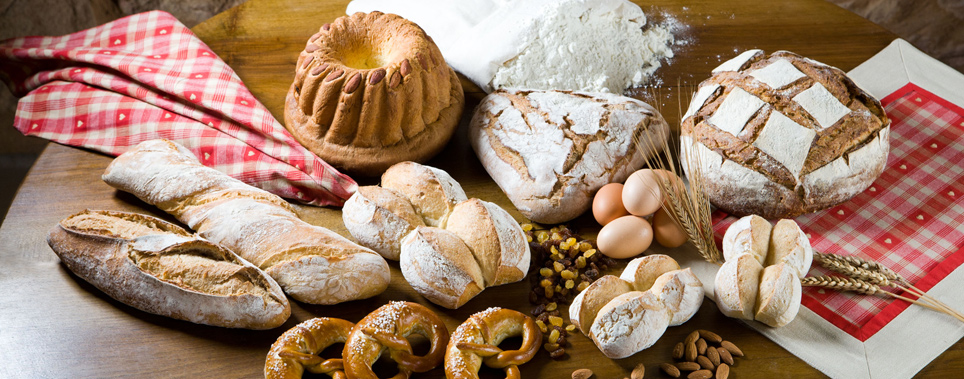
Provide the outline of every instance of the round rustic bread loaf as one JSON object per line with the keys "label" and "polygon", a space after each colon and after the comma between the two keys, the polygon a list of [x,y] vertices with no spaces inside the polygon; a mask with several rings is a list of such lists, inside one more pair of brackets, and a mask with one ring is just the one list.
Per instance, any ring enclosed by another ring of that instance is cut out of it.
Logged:
{"label": "round rustic bread loaf", "polygon": [[393,164],[402,161],[425,161],[441,151],[456,129],[464,106],[464,96],[458,76],[445,62],[437,46],[418,25],[394,14],[372,12],[344,16],[322,26],[318,33],[312,36],[299,56],[294,81],[286,97],[284,114],[286,127],[301,144],[331,164],[348,172],[371,176],[378,175]]}
{"label": "round rustic bread loaf", "polygon": [[768,218],[790,218],[828,208],[848,200],[868,187],[883,170],[888,156],[890,122],[878,100],[861,89],[840,70],[787,51],[779,51],[767,56],[760,50],[749,50],[717,67],[710,78],[701,83],[683,119],[681,142],[682,155],[690,169],[699,168],[705,193],[714,206],[736,215],[756,214]]}

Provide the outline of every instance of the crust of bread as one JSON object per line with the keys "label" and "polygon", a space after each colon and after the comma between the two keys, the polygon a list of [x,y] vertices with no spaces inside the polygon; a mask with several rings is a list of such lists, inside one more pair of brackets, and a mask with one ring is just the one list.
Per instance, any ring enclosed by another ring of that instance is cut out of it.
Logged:
{"label": "crust of bread", "polygon": [[400,265],[403,275],[416,291],[435,304],[451,309],[459,308],[474,297],[485,288],[483,275],[468,246],[455,234],[444,229],[432,227],[418,227],[403,239],[401,247]]}
{"label": "crust of bread", "polygon": [[737,256],[745,254],[751,254],[762,264],[766,264],[770,243],[772,227],[769,221],[759,216],[754,215],[750,215],[741,218],[735,222],[728,228],[724,234],[723,243],[724,259],[729,260]]}
{"label": "crust of bread", "polygon": [[146,312],[201,324],[233,328],[270,329],[281,325],[290,316],[290,306],[279,285],[265,273],[224,248],[198,237],[175,225],[151,216],[120,212],[87,210],[64,219],[49,234],[47,242],[64,264],[74,273],[118,301]]}
{"label": "crust of bread", "polygon": [[458,203],[467,200],[466,195],[460,185],[446,171],[412,162],[401,162],[390,167],[381,177],[381,186],[397,191],[409,200],[417,213],[424,219],[425,225],[436,227],[444,227],[449,214]]}
{"label": "crust of bread", "polygon": [[627,357],[653,345],[665,331],[672,317],[670,313],[658,300],[655,294],[650,291],[631,291],[623,294],[615,298],[600,309],[591,327],[590,336],[603,354],[612,359],[618,359]]}
{"label": "crust of bread", "polygon": [[635,291],[646,291],[652,288],[657,278],[665,273],[681,269],[678,262],[668,255],[660,254],[654,254],[635,258],[629,263],[621,274],[620,278],[632,284]]}
{"label": "crust of bread", "polygon": [[569,310],[570,320],[581,331],[589,337],[592,325],[600,309],[618,296],[633,290],[632,284],[624,280],[612,275],[606,275],[596,280],[584,290],[577,295],[573,300]]}
{"label": "crust of bread", "polygon": [[756,320],[772,327],[783,327],[794,319],[800,307],[802,295],[802,287],[796,270],[785,262],[781,262],[765,268],[761,277],[757,301],[757,309],[754,316]]}
{"label": "crust of bread", "polygon": [[422,218],[418,215],[408,200],[396,191],[378,186],[364,186],[359,188],[345,203],[342,209],[342,218],[347,230],[362,245],[372,249],[387,259],[397,261],[400,254],[400,246],[399,241],[416,227],[424,225]]}
{"label": "crust of bread", "polygon": [[445,229],[454,233],[465,242],[472,252],[482,271],[486,287],[500,285],[519,281],[524,277],[529,267],[530,257],[529,247],[520,225],[502,208],[492,203],[473,198],[459,203],[448,216]]}
{"label": "crust of bread", "polygon": [[715,290],[717,306],[723,314],[729,317],[751,320],[754,318],[755,304],[759,287],[759,282],[763,267],[752,254],[744,254],[724,262],[720,268],[715,279]]}
{"label": "crust of bread", "polygon": [[808,238],[796,222],[788,219],[782,219],[777,222],[772,231],[766,265],[773,265],[781,262],[785,262],[796,270],[797,276],[801,279],[807,275],[813,260],[813,250]]}
{"label": "crust of bread", "polygon": [[669,326],[678,326],[689,320],[699,309],[702,303],[704,295],[704,289],[701,282],[689,267],[685,269],[670,271],[659,276],[653,283],[652,291],[656,293],[658,300],[673,314]]}

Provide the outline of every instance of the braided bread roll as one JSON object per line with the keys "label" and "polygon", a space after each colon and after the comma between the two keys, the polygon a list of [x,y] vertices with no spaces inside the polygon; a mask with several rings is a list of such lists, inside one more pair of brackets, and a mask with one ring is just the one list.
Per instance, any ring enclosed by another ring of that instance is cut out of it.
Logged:
{"label": "braided bread roll", "polygon": [[108,167],[102,177],[105,182],[171,214],[207,239],[223,245],[266,272],[294,299],[311,304],[332,304],[375,296],[387,288],[390,278],[389,267],[382,257],[325,228],[312,225],[299,219],[290,204],[273,194],[246,184],[214,169],[201,165],[195,156],[184,147],[168,140],[153,140],[144,142],[116,158]]}

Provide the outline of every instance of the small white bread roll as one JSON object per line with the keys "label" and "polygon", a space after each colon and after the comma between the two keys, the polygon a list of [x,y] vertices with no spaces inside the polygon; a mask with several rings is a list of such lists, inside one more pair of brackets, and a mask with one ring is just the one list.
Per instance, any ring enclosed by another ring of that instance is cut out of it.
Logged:
{"label": "small white bread roll", "polygon": [[[702,303],[704,292],[701,282],[689,268],[683,270],[674,259],[665,255],[650,255],[637,258],[630,262],[619,277],[608,275],[599,278],[575,297],[569,309],[570,321],[582,332],[591,338],[606,356],[614,359],[626,357],[650,346],[661,336],[668,325],[677,326],[689,320],[698,310]],[[597,330],[603,330],[606,334],[597,338]],[[653,312],[647,315],[642,311]]]}
{"label": "small white bread roll", "polygon": [[608,357],[618,359],[627,357],[651,346],[662,336],[669,324],[672,317],[671,313],[660,303],[656,295],[650,291],[632,291],[618,296],[601,308],[592,325],[590,336],[602,353]]}
{"label": "small white bread roll", "polygon": [[701,283],[689,267],[685,269],[670,271],[659,276],[654,283],[651,290],[656,293],[658,299],[668,310],[673,315],[669,326],[678,326],[689,320],[700,308],[704,295],[704,289]]}
{"label": "small white bread roll", "polygon": [[719,270],[715,279],[717,304],[722,313],[728,316],[748,320],[756,320],[773,327],[781,327],[793,320],[799,310],[802,293],[800,281],[807,273],[812,263],[813,252],[807,236],[794,221],[785,219],[772,226],[762,217],[751,215],[742,218],[731,225],[724,235],[723,250],[726,261]]}
{"label": "small white bread roll", "polygon": [[613,275],[606,275],[596,280],[574,298],[569,310],[570,320],[572,324],[576,325],[579,330],[588,336],[591,332],[591,326],[601,308],[617,296],[634,290],[632,284]]}
{"label": "small white bread roll", "polygon": [[754,318],[756,296],[759,289],[759,282],[763,267],[757,259],[751,254],[744,254],[725,262],[720,268],[715,278],[715,288],[718,307],[725,316],[750,320]]}
{"label": "small white bread roll", "polygon": [[422,217],[428,226],[444,227],[448,215],[457,204],[468,199],[460,185],[445,171],[429,166],[423,165],[413,162],[401,162],[390,167],[381,177],[381,187],[392,189],[404,195]]}
{"label": "small white bread roll", "polygon": [[783,261],[779,263],[765,268],[761,280],[756,302],[758,308],[755,315],[756,320],[772,327],[780,327],[786,325],[795,318],[800,306],[802,295],[802,287],[796,270]]}
{"label": "small white bread roll", "polygon": [[400,241],[409,233],[417,227],[425,225],[422,218],[417,214],[409,201],[396,191],[386,188],[375,186],[364,186],[358,188],[356,192],[347,200],[342,209],[342,218],[350,234],[363,245],[372,249],[387,259],[398,260],[400,253]]}
{"label": "small white bread roll", "polygon": [[402,240],[400,267],[403,275],[416,291],[435,304],[451,309],[458,308],[479,293],[484,287],[482,272],[465,243],[453,233],[439,228],[420,226]]}
{"label": "small white bread roll", "polygon": [[495,286],[519,281],[524,278],[529,267],[530,257],[524,231],[508,212],[493,203],[473,198],[457,204],[447,218],[445,229],[452,232],[464,241],[472,252],[481,269],[486,286]]}

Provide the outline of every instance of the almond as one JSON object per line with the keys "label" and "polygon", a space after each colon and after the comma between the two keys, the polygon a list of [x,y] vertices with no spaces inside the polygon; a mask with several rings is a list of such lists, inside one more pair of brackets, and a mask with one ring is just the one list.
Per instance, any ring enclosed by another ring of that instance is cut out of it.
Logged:
{"label": "almond", "polygon": [[695,344],[699,355],[703,355],[706,353],[707,347],[708,346],[705,340],[701,338],[697,340]]}
{"label": "almond", "polygon": [[404,59],[401,63],[400,67],[400,71],[401,75],[406,76],[412,71],[411,64],[410,64],[408,59]]}
{"label": "almond", "polygon": [[700,336],[708,342],[718,344],[722,342],[722,338],[717,334],[711,331],[700,329],[698,332]]}
{"label": "almond", "polygon": [[719,356],[721,362],[729,365],[733,365],[734,364],[734,360],[732,356],[729,351],[722,347],[718,347],[717,349]]}
{"label": "almond", "polygon": [[728,351],[732,356],[737,357],[741,357],[745,355],[743,353],[736,345],[729,341],[722,341],[721,343],[721,347],[722,347]]}
{"label": "almond", "polygon": [[371,73],[369,81],[372,85],[376,84],[382,80],[386,75],[386,70],[383,68],[379,68]]}
{"label": "almond", "polygon": [[344,92],[349,94],[352,93],[359,88],[362,79],[360,73],[357,72],[349,78],[343,89]]}
{"label": "almond", "polygon": [[717,349],[712,347],[709,347],[706,352],[706,356],[713,365],[715,367],[720,365],[721,361],[719,353]]}
{"label": "almond", "polygon": [[643,379],[645,374],[645,368],[644,364],[640,363],[632,370],[631,375],[631,379]]}
{"label": "almond", "polygon": [[697,363],[704,369],[711,370],[715,369],[715,367],[709,359],[705,356],[701,356],[703,355],[697,357]]}
{"label": "almond", "polygon": [[587,379],[593,376],[593,372],[589,369],[588,369],[582,368],[584,369],[579,369],[575,370],[572,374],[572,379]]}
{"label": "almond", "polygon": [[695,344],[695,342],[688,342],[685,348],[685,357],[684,357],[686,361],[693,362],[695,361],[697,356],[698,356],[697,348]]}
{"label": "almond", "polygon": [[692,372],[687,376],[687,379],[709,379],[713,377],[713,372],[709,370],[700,370]]}
{"label": "almond", "polygon": [[727,379],[729,374],[729,366],[726,364],[722,364],[716,368],[716,374],[715,378],[718,379]]}
{"label": "almond", "polygon": [[680,371],[695,371],[701,369],[701,367],[698,363],[692,362],[678,362],[677,361],[676,366]]}
{"label": "almond", "polygon": [[699,334],[698,331],[693,331],[685,338],[684,343],[685,344],[695,343],[698,338],[699,338]]}
{"label": "almond", "polygon": [[672,358],[675,360],[681,360],[684,358],[685,352],[684,343],[680,342],[675,345],[675,346],[672,353]]}
{"label": "almond", "polygon": [[344,71],[340,69],[332,72],[328,75],[325,79],[326,82],[330,82],[337,79],[343,75]]}
{"label": "almond", "polygon": [[401,74],[397,71],[395,71],[392,75],[389,82],[389,88],[393,89],[398,86],[401,82]]}
{"label": "almond", "polygon": [[672,364],[668,363],[663,363],[661,364],[660,365],[660,369],[665,373],[670,376],[674,378],[678,378],[681,374],[679,368]]}

